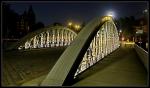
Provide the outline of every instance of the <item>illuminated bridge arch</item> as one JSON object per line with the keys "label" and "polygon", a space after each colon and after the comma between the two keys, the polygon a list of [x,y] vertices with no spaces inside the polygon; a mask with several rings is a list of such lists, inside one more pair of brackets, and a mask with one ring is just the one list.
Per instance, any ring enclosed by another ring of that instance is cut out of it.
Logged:
{"label": "illuminated bridge arch", "polygon": [[22,39],[15,45],[15,48],[22,49],[28,49],[37,48],[52,47],[57,47],[70,45],[70,44],[74,39],[77,35],[75,32],[68,28],[61,26],[49,26],[45,28],[43,28],[41,29],[31,33],[26,36]]}
{"label": "illuminated bridge arch", "polygon": [[43,86],[55,86],[70,85],[73,79],[88,68],[93,65],[100,60],[118,48],[119,48],[120,44],[119,43],[119,38],[117,29],[113,21],[112,17],[108,16],[107,16],[100,18],[96,18],[94,19],[85,26],[79,33],[76,38],[69,47],[65,50],[56,63],[45,79],[43,81],[41,84]]}

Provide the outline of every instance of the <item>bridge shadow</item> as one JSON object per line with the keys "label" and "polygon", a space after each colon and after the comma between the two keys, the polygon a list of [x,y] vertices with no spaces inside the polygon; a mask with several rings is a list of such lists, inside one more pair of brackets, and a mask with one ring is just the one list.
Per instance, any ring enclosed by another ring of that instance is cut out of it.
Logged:
{"label": "bridge shadow", "polygon": [[119,48],[113,52],[109,54],[109,55],[105,57],[94,65],[86,70],[82,73],[77,76],[74,80],[74,84],[80,81],[81,80],[82,80],[94,74],[98,71],[101,71],[117,62],[121,60],[127,56],[127,54],[132,54],[131,50],[132,51],[134,52],[134,48],[132,47],[121,47]]}

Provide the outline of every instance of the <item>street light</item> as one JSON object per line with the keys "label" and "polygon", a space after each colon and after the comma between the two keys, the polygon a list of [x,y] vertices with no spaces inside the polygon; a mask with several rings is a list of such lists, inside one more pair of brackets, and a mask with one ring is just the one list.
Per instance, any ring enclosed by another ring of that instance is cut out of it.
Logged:
{"label": "street light", "polygon": [[113,17],[113,16],[112,12],[109,12],[108,15],[109,16]]}
{"label": "street light", "polygon": [[107,16],[110,16],[114,18],[115,17],[115,13],[112,11],[108,11],[107,14]]}
{"label": "street light", "polygon": [[121,33],[122,31],[123,30],[118,31]]}
{"label": "street light", "polygon": [[80,29],[80,25],[75,25],[75,29],[78,30]]}
{"label": "street light", "polygon": [[72,22],[69,22],[68,25],[71,26],[72,24]]}
{"label": "street light", "polygon": [[124,41],[125,38],[123,36],[121,40]]}

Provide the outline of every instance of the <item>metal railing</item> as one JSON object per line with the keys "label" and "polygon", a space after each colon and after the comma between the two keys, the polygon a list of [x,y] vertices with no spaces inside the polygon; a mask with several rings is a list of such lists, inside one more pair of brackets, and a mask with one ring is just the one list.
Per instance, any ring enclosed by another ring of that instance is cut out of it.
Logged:
{"label": "metal railing", "polygon": [[140,59],[144,65],[148,72],[149,68],[148,69],[149,66],[149,61],[147,60],[149,60],[148,56],[148,52],[146,51],[142,48],[136,44],[135,43],[134,47],[137,53],[140,58]]}

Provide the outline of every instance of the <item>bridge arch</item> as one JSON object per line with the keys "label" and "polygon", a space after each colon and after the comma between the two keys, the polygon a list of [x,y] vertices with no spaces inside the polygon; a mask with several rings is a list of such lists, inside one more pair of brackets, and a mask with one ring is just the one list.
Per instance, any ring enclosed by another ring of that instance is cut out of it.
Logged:
{"label": "bridge arch", "polygon": [[[74,78],[79,74],[83,72],[83,71],[87,69],[102,59],[109,54],[115,50],[119,47],[119,38],[117,29],[113,21],[111,20],[104,22],[101,27],[100,27],[98,31],[92,40],[89,47],[88,48],[76,72],[74,76]],[[104,17],[102,18],[106,18],[108,17]]]}
{"label": "bridge arch", "polygon": [[29,49],[38,48],[53,47],[57,47],[70,45],[70,44],[74,39],[77,35],[77,33],[66,27],[60,26],[54,26],[50,25],[52,26],[48,26],[44,28],[38,30],[34,32],[30,33],[24,37],[18,42],[14,44],[11,48],[16,49]]}
{"label": "bridge arch", "polygon": [[[41,84],[41,86],[57,86],[68,85],[71,83],[72,79],[76,77],[77,75],[85,70],[92,65],[97,62],[105,56],[117,49],[120,46],[119,41],[118,32],[116,27],[113,21],[112,17],[108,16],[104,16],[106,17],[99,18],[99,17],[94,19],[91,21],[81,30],[76,38],[69,47],[65,50],[47,76]],[[91,60],[92,63],[89,63],[90,60]],[[92,56],[93,54],[93,57],[91,57]],[[90,58],[89,60],[89,56]]]}

